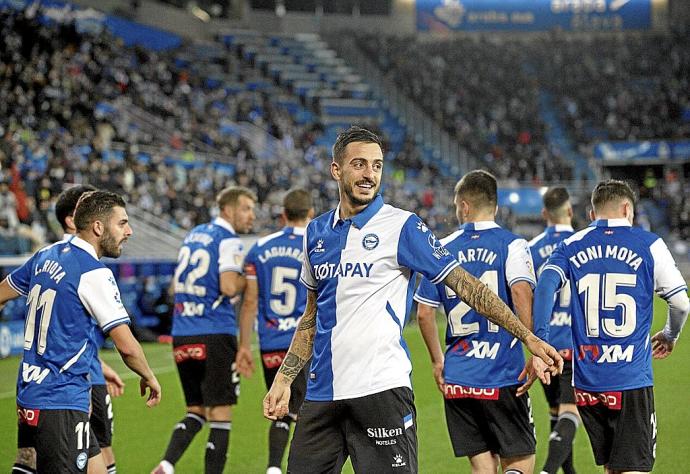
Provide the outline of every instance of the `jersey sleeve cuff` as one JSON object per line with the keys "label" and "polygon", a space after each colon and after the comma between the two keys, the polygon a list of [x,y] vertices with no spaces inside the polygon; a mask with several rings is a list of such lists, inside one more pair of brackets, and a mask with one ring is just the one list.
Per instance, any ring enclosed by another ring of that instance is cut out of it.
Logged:
{"label": "jersey sleeve cuff", "polygon": [[513,286],[515,284],[519,282],[524,281],[529,283],[533,290],[536,286],[536,282],[533,280],[529,278],[525,277],[517,277],[509,282],[509,286]]}
{"label": "jersey sleeve cuff", "polygon": [[442,282],[451,271],[460,265],[458,261],[454,260],[448,264],[436,277],[430,280],[431,284],[436,284]]}
{"label": "jersey sleeve cuff", "polygon": [[563,270],[559,267],[555,265],[552,265],[548,264],[544,266],[542,271],[542,275],[548,270],[553,270],[558,276],[560,280],[561,284],[561,286],[565,284],[567,280],[566,276]]}
{"label": "jersey sleeve cuff", "polygon": [[103,326],[102,326],[101,330],[105,333],[109,332],[110,331],[116,327],[120,325],[125,324],[129,325],[131,321],[130,320],[129,316],[125,316],[112,321]]}
{"label": "jersey sleeve cuff", "polygon": [[11,275],[8,275],[7,280],[8,283],[11,288],[15,291],[21,295],[26,296],[29,294],[25,292],[20,289],[12,280],[12,279]]}
{"label": "jersey sleeve cuff", "polygon": [[415,294],[412,298],[419,303],[424,304],[428,306],[436,308],[440,306],[440,302],[434,301]]}
{"label": "jersey sleeve cuff", "polygon": [[315,291],[317,290],[317,287],[310,284],[302,278],[300,278],[301,283],[307,288],[310,290]]}
{"label": "jersey sleeve cuff", "polygon": [[683,291],[687,291],[687,286],[683,285],[678,287],[671,290],[663,295],[659,295],[662,299],[667,300],[678,293]]}
{"label": "jersey sleeve cuff", "polygon": [[230,271],[235,272],[239,274],[243,274],[243,270],[241,266],[230,265],[227,265],[219,267],[219,273],[229,272]]}

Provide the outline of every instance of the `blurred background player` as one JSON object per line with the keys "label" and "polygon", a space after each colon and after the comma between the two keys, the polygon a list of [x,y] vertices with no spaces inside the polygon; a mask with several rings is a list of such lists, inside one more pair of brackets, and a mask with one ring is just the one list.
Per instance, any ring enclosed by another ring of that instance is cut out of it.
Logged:
{"label": "blurred background player", "polygon": [[[656,235],[633,226],[635,195],[627,183],[615,179],[598,183],[592,194],[591,224],[585,229],[576,233],[555,249],[542,271],[535,295],[534,315],[536,329],[541,334],[546,333],[558,289],[569,284],[572,292],[571,307],[573,342],[577,356],[574,360],[574,380],[576,403],[592,446],[596,464],[605,466],[606,473],[633,472],[651,472],[656,454],[657,417],[655,413],[651,359],[667,357],[671,352],[686,320],[689,308],[686,283],[664,241]],[[649,333],[652,324],[654,292],[668,302],[669,310],[666,326],[650,338]]]}
{"label": "blurred background player", "polygon": [[[286,226],[280,231],[259,239],[252,247],[245,258],[244,268],[247,281],[240,313],[240,339],[236,362],[239,374],[246,377],[252,376],[254,366],[251,350],[251,335],[258,309],[259,318],[258,329],[259,342],[266,386],[268,390],[286,354],[298,323],[306,304],[306,289],[299,281],[303,258],[303,239],[305,228],[315,214],[310,193],[304,189],[292,189],[284,196],[282,218]],[[291,421],[295,421],[306,392],[306,368],[297,375],[291,386],[292,395],[288,415],[272,422],[269,431],[269,453],[267,474],[279,474],[284,451],[288,441]]]}
{"label": "blurred background player", "polygon": [[[474,473],[496,472],[499,463],[504,472],[525,473],[533,471],[536,441],[529,395],[518,397],[518,378],[525,364],[522,346],[513,335],[478,314],[442,283],[434,284],[424,277],[414,297],[418,304],[419,326],[432,359],[435,379],[444,396],[447,426],[456,457],[468,456]],[[495,221],[497,209],[497,184],[494,176],[485,171],[475,170],[466,174],[456,185],[454,201],[460,228],[440,242],[456,257],[464,269],[484,283],[512,309],[528,329],[532,327],[532,303],[535,278],[531,256],[526,240],[500,227]],[[446,340],[447,349],[445,359],[439,343],[434,309],[442,305],[448,317]]]}
{"label": "blurred background player", "polygon": [[[570,305],[571,293],[567,284],[559,291],[549,325],[549,343],[557,349],[564,358],[564,369],[562,374],[551,378],[551,383],[543,385],[550,412],[550,423],[549,450],[542,472],[555,473],[561,466],[565,474],[574,474],[575,470],[573,465],[572,446],[579,420],[572,383],[572,343]],[[548,224],[545,231],[530,241],[530,248],[537,275],[539,275],[548,258],[559,243],[574,233],[572,223],[573,212],[568,191],[563,186],[550,187],[543,196],[543,206],[542,215]]]}
{"label": "blurred background player", "polygon": [[126,365],[141,377],[142,396],[147,386],[150,390],[147,406],[155,406],[160,402],[161,390],[140,346],[128,328],[129,317],[121,302],[119,291],[112,272],[99,261],[101,257],[119,258],[123,244],[132,234],[123,200],[118,194],[100,191],[83,193],[79,200],[73,220],[77,231],[75,236],[42,249],[0,283],[0,305],[20,294],[28,297],[25,331],[24,355],[17,385],[18,438],[20,447],[34,447],[36,452],[36,472],[84,472],[88,463],[90,472],[105,473],[106,469],[97,444],[92,457],[89,415],[89,370],[96,351],[94,336],[95,330],[102,330],[111,336]]}
{"label": "blurred background player", "polygon": [[236,404],[239,393],[239,377],[234,367],[237,348],[235,311],[231,299],[244,291],[246,281],[242,275],[243,245],[238,235],[250,232],[254,221],[255,194],[245,187],[228,187],[219,192],[216,200],[220,215],[209,223],[196,226],[186,237],[180,250],[173,281],[175,295],[172,332],[173,340],[173,351],[186,401],[186,416],[176,424],[163,459],[153,472],[159,474],[174,472],[174,467],[205,422],[209,419],[210,431],[205,453],[205,473],[221,473],[226,462],[231,426],[231,406]]}
{"label": "blurred background player", "polygon": [[[91,384],[91,412],[90,417],[91,437],[90,444],[94,446],[90,453],[93,457],[97,454],[95,447],[100,447],[104,462],[107,467],[108,474],[116,474],[115,460],[112,448],[112,437],[113,417],[112,398],[123,394],[124,384],[117,372],[100,359],[97,352],[93,357],[89,374],[89,380]],[[97,190],[92,186],[86,185],[72,186],[60,194],[55,203],[55,215],[64,232],[62,241],[66,241],[76,234],[76,228],[74,222],[74,213],[78,200],[84,193]],[[34,472],[36,464],[35,446],[27,447],[19,447],[13,472]],[[102,347],[105,338],[101,330],[94,331],[95,347]],[[15,274],[15,278],[29,279],[29,275],[21,275]],[[28,272],[29,267],[22,267]]]}

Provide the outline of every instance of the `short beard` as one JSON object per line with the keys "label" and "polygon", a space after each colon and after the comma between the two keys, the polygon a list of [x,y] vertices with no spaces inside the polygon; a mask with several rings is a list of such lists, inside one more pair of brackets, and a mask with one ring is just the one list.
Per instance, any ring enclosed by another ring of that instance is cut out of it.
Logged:
{"label": "short beard", "polygon": [[101,240],[100,244],[102,256],[112,258],[118,258],[121,254],[121,249],[113,235],[106,229]]}
{"label": "short beard", "polygon": [[371,198],[365,199],[358,198],[354,195],[353,186],[346,184],[343,187],[345,195],[347,196],[351,203],[355,206],[363,206],[367,205],[373,201],[378,194],[379,188],[376,188],[374,193]]}

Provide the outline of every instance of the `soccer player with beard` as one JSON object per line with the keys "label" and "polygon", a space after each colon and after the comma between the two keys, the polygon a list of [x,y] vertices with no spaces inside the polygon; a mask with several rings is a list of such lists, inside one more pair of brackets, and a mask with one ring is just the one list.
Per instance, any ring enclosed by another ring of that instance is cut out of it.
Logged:
{"label": "soccer player with beard", "polygon": [[[99,447],[106,467],[108,474],[116,474],[116,469],[112,445],[112,436],[113,414],[111,397],[116,397],[123,393],[124,383],[116,372],[109,366],[100,360],[97,352],[92,361],[89,377],[91,384],[91,412],[90,417],[91,437],[89,454],[91,458],[97,456]],[[58,197],[55,203],[55,215],[65,233],[61,241],[66,241],[76,234],[76,228],[74,222],[74,213],[78,200],[84,193],[97,190],[91,185],[78,185],[63,191]],[[35,472],[36,466],[35,446],[20,446],[13,469],[15,473]],[[96,347],[101,347],[104,338],[101,331],[95,331]],[[14,275],[15,279],[29,281],[30,275],[23,274],[18,270]],[[23,266],[24,271],[29,273],[30,267]],[[90,462],[101,462],[94,459]],[[20,445],[24,441],[29,440],[20,440]]]}
{"label": "soccer player with beard", "polygon": [[[558,294],[550,322],[549,341],[561,354],[565,360],[563,374],[551,378],[551,383],[543,385],[551,416],[551,433],[549,437],[549,451],[542,472],[555,473],[561,466],[565,474],[574,474],[575,470],[573,465],[572,446],[576,431],[580,421],[575,401],[575,394],[572,385],[572,341],[570,307],[570,287],[566,285]],[[537,275],[539,275],[548,258],[559,243],[574,233],[571,222],[573,213],[567,188],[557,186],[548,189],[544,195],[542,215],[547,222],[547,227],[544,232],[530,241],[530,247]]]}
{"label": "soccer player with beard", "polygon": [[127,366],[141,377],[140,389],[143,396],[149,387],[148,407],[160,403],[161,389],[145,358],[143,351],[128,327],[129,317],[122,303],[113,274],[100,260],[102,256],[116,258],[121,254],[122,245],[132,233],[123,199],[117,194],[101,191],[83,193],[78,202],[74,217],[76,235],[40,250],[21,267],[10,274],[0,285],[0,305],[19,295],[27,295],[24,354],[17,384],[18,428],[19,446],[34,446],[36,453],[36,472],[56,473],[85,472],[88,463],[90,472],[106,473],[101,455],[89,457],[90,442],[89,403],[89,370],[96,351],[94,334],[97,329],[109,334]]}
{"label": "soccer player with beard", "polygon": [[211,222],[194,227],[183,241],[173,279],[175,297],[172,328],[173,351],[186,401],[186,416],[176,424],[163,459],[152,472],[156,474],[174,473],[174,467],[207,419],[211,427],[205,453],[205,473],[221,473],[226,463],[231,427],[232,405],[236,405],[239,392],[239,376],[236,371],[235,360],[237,348],[235,311],[231,299],[244,291],[246,281],[242,274],[243,264],[243,245],[238,234],[250,232],[254,219],[255,194],[245,187],[230,187],[221,191],[216,198],[219,216]]}
{"label": "soccer player with beard", "polygon": [[[311,195],[306,189],[291,189],[284,197],[282,218],[286,225],[283,229],[260,239],[253,245],[245,258],[244,266],[247,283],[240,312],[240,342],[236,360],[238,373],[246,378],[252,375],[254,366],[250,345],[252,332],[258,313],[259,317],[258,330],[259,342],[266,385],[269,389],[284,358],[306,304],[306,288],[298,282],[302,264],[303,237],[305,228],[314,215]],[[291,423],[295,421],[306,391],[306,370],[302,369],[291,385],[292,394],[288,416],[272,422],[269,431],[269,454],[267,474],[280,474],[282,457],[289,437]]]}
{"label": "soccer player with beard", "polygon": [[[487,321],[441,282],[433,282],[424,277],[414,297],[418,304],[419,326],[432,359],[435,379],[444,396],[447,427],[456,457],[468,457],[473,473],[495,472],[500,465],[503,472],[513,474],[533,472],[536,443],[530,399],[528,395],[519,396],[519,379],[525,362],[522,347],[510,333]],[[468,173],[457,183],[453,196],[460,228],[440,241],[458,260],[465,270],[483,282],[515,312],[526,327],[531,328],[533,289],[536,283],[531,255],[526,240],[500,227],[495,221],[498,197],[496,177],[485,171],[477,170]],[[443,306],[448,318],[445,358],[439,342],[435,314],[438,306]]]}
{"label": "soccer player with beard", "polygon": [[[654,234],[633,226],[635,195],[627,183],[616,180],[599,182],[592,194],[592,224],[563,241],[553,252],[543,269],[536,288],[534,309],[535,331],[540,334],[547,333],[557,291],[568,284],[572,295],[570,307],[574,350],[573,365],[576,404],[591,443],[596,464],[604,466],[606,473],[651,472],[656,454],[657,419],[654,406],[652,358],[665,358],[671,354],[690,310],[686,283],[664,241]],[[655,293],[668,303],[668,317],[664,329],[650,337]]]}
{"label": "soccer player with beard", "polygon": [[352,127],[339,135],[334,146],[330,172],[339,185],[340,206],[312,220],[305,231],[301,281],[307,286],[307,304],[287,354],[264,401],[264,415],[273,421],[288,414],[292,382],[311,357],[306,399],[300,411],[289,455],[288,470],[293,473],[332,472],[344,453],[350,456],[355,472],[417,472],[416,416],[410,379],[411,365],[401,333],[410,311],[416,272],[420,272],[433,283],[444,282],[473,307],[526,343],[532,352],[538,354],[555,374],[561,369],[562,359],[552,347],[535,337],[491,290],[459,267],[458,263],[415,214],[385,204],[379,193],[383,168],[383,155],[380,138],[366,129]]}

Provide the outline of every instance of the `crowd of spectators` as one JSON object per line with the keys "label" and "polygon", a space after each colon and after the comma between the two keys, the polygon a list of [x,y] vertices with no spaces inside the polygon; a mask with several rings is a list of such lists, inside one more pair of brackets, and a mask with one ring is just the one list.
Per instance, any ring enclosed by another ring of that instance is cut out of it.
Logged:
{"label": "crowd of spectators", "polygon": [[[223,88],[223,79],[236,84],[271,78],[235,50],[212,53],[221,43],[216,43],[200,56],[199,45],[187,44],[173,51],[159,52],[127,47],[107,32],[79,33],[72,22],[39,23],[37,12],[0,11],[0,242],[5,253],[20,253],[59,236],[61,231],[52,217],[51,207],[57,194],[72,183],[85,183],[126,194],[129,202],[185,230],[212,217],[215,192],[232,183],[248,186],[258,193],[256,232],[262,234],[276,229],[282,193],[293,185],[312,189],[318,212],[335,206],[338,188],[329,175],[330,150],[316,144],[324,129],[316,107],[311,121],[297,121],[276,99],[293,93],[276,82],[261,90]],[[359,42],[408,95],[415,99],[484,166],[494,171],[504,184],[569,180],[573,172],[556,147],[548,143],[539,108],[540,90],[550,90],[578,142],[584,145],[588,128],[606,129],[610,138],[688,137],[687,126],[674,126],[678,113],[688,107],[688,56],[687,39],[659,39],[650,52],[643,51],[644,41],[633,38],[619,58],[615,53],[622,40],[607,36],[602,50],[582,46],[593,39],[552,38],[547,49],[544,38],[514,41],[484,36],[443,41],[418,42],[410,38],[366,36]],[[409,136],[397,154],[387,154],[385,190],[387,201],[418,212],[439,234],[455,226],[451,192],[456,177],[444,177],[434,164],[427,162]],[[287,153],[262,158],[248,141],[235,134],[222,132],[225,123],[249,122],[269,133]],[[672,230],[681,229],[690,210],[683,193],[669,194],[643,190],[659,206],[673,209]],[[625,87],[631,81],[650,93],[635,95],[638,89]],[[580,70],[576,63],[578,50],[586,57]],[[685,187],[682,175],[669,182]],[[645,60],[631,67],[632,57]],[[661,59],[659,52],[666,47],[668,54]],[[625,70],[620,77],[610,71]]]}
{"label": "crowd of spectators", "polygon": [[[258,195],[256,231],[261,234],[276,229],[283,191],[296,184],[313,190],[317,211],[325,211],[337,202],[337,185],[329,176],[330,150],[314,145],[324,126],[317,120],[298,124],[286,110],[276,105],[272,93],[287,91],[231,91],[208,83],[202,69],[209,68],[241,82],[261,72],[231,53],[209,59],[193,57],[194,47],[188,45],[174,52],[158,53],[125,46],[105,31],[96,34],[78,33],[73,23],[43,24],[33,15],[4,11],[0,15],[0,182],[6,183],[0,189],[0,237],[19,237],[20,247],[14,250],[3,244],[4,253],[20,252],[60,236],[61,231],[52,218],[51,206],[57,194],[72,183],[89,183],[97,187],[125,193],[127,200],[185,230],[212,217],[215,192],[234,183],[251,187]],[[386,195],[390,202],[414,208],[442,229],[452,225],[451,199],[435,192],[437,169],[422,163],[418,150],[409,139],[387,168]],[[289,151],[289,155],[260,159],[250,145],[236,135],[221,133],[222,121],[249,122],[267,131]],[[126,108],[142,110],[161,124],[156,130],[132,119]],[[125,110],[102,110],[101,104],[126,104]],[[231,171],[216,168],[215,161],[232,165]],[[410,180],[409,167],[413,166],[416,177]],[[143,149],[154,150],[141,158]]]}

